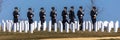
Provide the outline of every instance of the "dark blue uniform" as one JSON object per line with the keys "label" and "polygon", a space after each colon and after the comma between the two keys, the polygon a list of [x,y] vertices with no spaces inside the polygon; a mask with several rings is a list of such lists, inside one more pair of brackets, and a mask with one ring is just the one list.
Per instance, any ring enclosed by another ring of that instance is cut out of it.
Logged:
{"label": "dark blue uniform", "polygon": [[46,16],[45,12],[41,11],[40,11],[39,15],[41,23],[42,26],[45,21],[45,16]]}
{"label": "dark blue uniform", "polygon": [[73,23],[71,22],[76,23],[74,22],[75,14],[74,16],[74,11],[70,10],[69,13],[69,15],[70,23]]}
{"label": "dark blue uniform", "polygon": [[56,18],[57,14],[56,14],[55,10],[53,10],[50,12],[50,16],[52,21],[52,25],[54,25],[56,22]]}
{"label": "dark blue uniform", "polygon": [[63,29],[65,29],[65,23],[67,22],[68,24],[67,15],[68,17],[67,11],[63,10],[62,12],[62,16],[63,20],[62,21],[63,25]]}
{"label": "dark blue uniform", "polygon": [[95,11],[91,10],[91,13],[90,13],[93,26],[93,31],[95,28],[96,18],[97,14],[95,9]]}
{"label": "dark blue uniform", "polygon": [[82,13],[79,9],[77,13],[77,14],[79,21],[79,25],[81,25],[80,28],[80,30],[82,30],[83,20],[83,15],[84,17],[83,11]]}
{"label": "dark blue uniform", "polygon": [[13,11],[13,19],[14,23],[17,23],[18,21],[19,12],[17,11],[18,9],[19,8],[15,7],[15,11]]}
{"label": "dark blue uniform", "polygon": [[29,24],[32,24],[33,23],[33,19],[32,19],[34,15],[33,13],[29,12],[27,12],[27,16],[28,18]]}

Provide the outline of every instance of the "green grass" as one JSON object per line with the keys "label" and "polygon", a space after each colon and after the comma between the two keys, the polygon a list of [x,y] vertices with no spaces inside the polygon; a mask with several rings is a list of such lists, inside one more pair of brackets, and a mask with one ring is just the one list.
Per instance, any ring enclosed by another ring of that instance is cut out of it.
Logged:
{"label": "green grass", "polygon": [[70,31],[71,32],[67,33],[64,31],[62,34],[60,31],[56,32],[51,31],[53,32],[43,31],[34,31],[33,35],[32,33],[23,33],[25,32],[21,33],[17,32],[16,33],[12,32],[4,32],[0,31],[0,40],[14,40],[12,39],[16,40],[20,39],[23,40],[34,39],[35,40],[42,39],[55,38],[71,38],[84,37],[113,37],[120,36],[120,30],[116,33],[112,31],[111,33],[105,32],[107,31],[103,32],[99,31],[97,32],[91,31],[93,32],[85,31],[86,32],[81,31],[77,31],[74,33]]}

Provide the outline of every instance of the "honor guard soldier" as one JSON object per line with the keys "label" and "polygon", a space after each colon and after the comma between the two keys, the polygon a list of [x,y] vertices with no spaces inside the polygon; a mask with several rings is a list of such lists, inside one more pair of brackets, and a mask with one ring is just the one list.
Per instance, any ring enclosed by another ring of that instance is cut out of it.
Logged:
{"label": "honor guard soldier", "polygon": [[46,16],[44,8],[42,8],[44,7],[40,8],[39,16],[40,18],[41,24],[42,26],[45,21],[45,18]]}
{"label": "honor guard soldier", "polygon": [[96,21],[97,11],[95,6],[93,6],[91,12],[90,13],[93,26],[93,30],[95,30],[95,25]]}
{"label": "honor guard soldier", "polygon": [[33,13],[32,8],[28,8],[27,16],[28,18],[29,24],[32,24],[33,22],[33,18],[34,14]]}
{"label": "honor guard soldier", "polygon": [[56,22],[56,18],[57,14],[55,8],[56,7],[51,7],[52,11],[51,10],[50,15],[52,22],[52,27]]}
{"label": "honor guard soldier", "polygon": [[74,20],[75,17],[74,12],[74,7],[72,5],[71,8],[69,12],[69,13],[70,25],[72,22],[75,23]]}
{"label": "honor guard soldier", "polygon": [[79,20],[80,30],[82,30],[83,26],[82,28],[83,22],[83,17],[84,15],[83,8],[84,7],[80,6],[78,11],[77,14]]}
{"label": "honor guard soldier", "polygon": [[67,16],[68,18],[67,7],[64,7],[63,11],[62,12],[62,19],[63,17],[62,21],[63,25],[63,29],[65,29],[65,23],[67,22],[68,24]]}
{"label": "honor guard soldier", "polygon": [[18,22],[19,12],[18,7],[15,7],[13,13],[13,17],[14,23],[17,23]]}

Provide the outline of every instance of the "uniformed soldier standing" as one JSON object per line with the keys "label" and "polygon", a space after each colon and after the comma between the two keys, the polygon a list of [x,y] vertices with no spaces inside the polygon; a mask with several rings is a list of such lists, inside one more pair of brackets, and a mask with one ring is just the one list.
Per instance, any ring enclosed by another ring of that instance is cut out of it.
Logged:
{"label": "uniformed soldier standing", "polygon": [[67,11],[67,7],[64,7],[64,10],[62,12],[62,19],[63,17],[62,21],[63,25],[63,29],[65,29],[65,23],[67,22],[68,23],[67,17],[68,15]]}
{"label": "uniformed soldier standing", "polygon": [[50,15],[52,22],[52,27],[56,22],[56,18],[57,14],[55,8],[56,7],[51,7],[52,11],[51,10]]}
{"label": "uniformed soldier standing", "polygon": [[46,16],[44,8],[42,7],[40,10],[39,15],[41,23],[42,26],[45,21],[45,16]]}
{"label": "uniformed soldier standing", "polygon": [[80,30],[82,30],[83,26],[82,28],[83,22],[83,17],[84,15],[82,6],[80,6],[78,11],[77,14],[79,20]]}
{"label": "uniformed soldier standing", "polygon": [[33,13],[32,8],[28,8],[27,16],[28,18],[29,24],[32,24],[33,22],[33,18],[34,14]]}
{"label": "uniformed soldier standing", "polygon": [[91,16],[91,18],[93,26],[93,30],[95,30],[95,25],[96,21],[97,11],[95,6],[93,6],[93,7],[90,14]]}
{"label": "uniformed soldier standing", "polygon": [[13,13],[13,17],[14,23],[17,23],[18,22],[19,12],[18,7],[15,7]]}
{"label": "uniformed soldier standing", "polygon": [[70,25],[72,22],[75,23],[74,20],[75,17],[74,12],[74,7],[72,5],[71,8],[69,12],[69,13]]}

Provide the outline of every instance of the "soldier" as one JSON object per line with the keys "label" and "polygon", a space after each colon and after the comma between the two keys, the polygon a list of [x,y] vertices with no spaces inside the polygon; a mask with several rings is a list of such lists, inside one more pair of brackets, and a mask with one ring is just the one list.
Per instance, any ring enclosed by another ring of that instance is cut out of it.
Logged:
{"label": "soldier", "polygon": [[93,7],[90,14],[91,16],[91,18],[93,26],[93,30],[95,30],[95,25],[96,21],[97,11],[95,6],[93,6]]}
{"label": "soldier", "polygon": [[83,12],[83,8],[84,7],[80,6],[78,11],[77,14],[79,20],[80,30],[82,30],[83,26],[82,28],[83,22],[83,16],[84,16]]}
{"label": "soldier", "polygon": [[34,14],[33,13],[32,8],[28,8],[27,16],[28,18],[29,24],[32,24],[33,22],[33,18]]}
{"label": "soldier", "polygon": [[68,23],[67,17],[68,15],[67,11],[67,7],[64,7],[64,10],[62,12],[62,16],[63,20],[62,21],[63,25],[63,29],[65,29],[65,23],[67,22]]}
{"label": "soldier", "polygon": [[41,23],[42,26],[45,21],[45,16],[46,16],[44,8],[42,7],[40,10],[39,15]]}
{"label": "soldier", "polygon": [[52,27],[56,22],[56,18],[57,14],[55,8],[56,7],[51,7],[52,11],[51,10],[50,15],[52,22]]}
{"label": "soldier", "polygon": [[73,23],[71,22],[75,23],[74,20],[75,16],[74,13],[74,7],[72,5],[71,8],[69,12],[69,15],[70,23]]}
{"label": "soldier", "polygon": [[19,22],[18,21],[19,13],[18,7],[15,7],[13,13],[14,24],[15,23]]}

